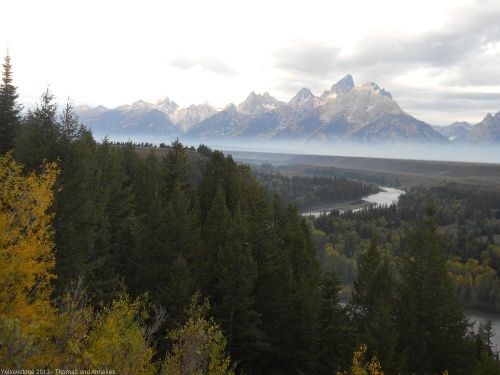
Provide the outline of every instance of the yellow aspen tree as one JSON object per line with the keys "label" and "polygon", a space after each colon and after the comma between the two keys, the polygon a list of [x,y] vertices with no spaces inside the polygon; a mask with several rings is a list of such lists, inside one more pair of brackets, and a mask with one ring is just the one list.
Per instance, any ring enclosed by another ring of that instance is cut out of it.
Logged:
{"label": "yellow aspen tree", "polygon": [[178,328],[170,333],[169,337],[174,343],[172,350],[168,352],[162,367],[161,375],[234,375],[233,367],[230,362],[230,358],[226,351],[226,340],[219,327],[212,319],[206,320],[203,316],[210,307],[207,299],[201,307],[196,304],[201,294],[197,293],[192,299],[191,306],[188,312],[189,316],[187,323],[183,326]]}
{"label": "yellow aspen tree", "polygon": [[40,174],[31,173],[27,176],[22,175],[22,166],[11,159],[13,154],[9,153],[0,157],[0,342],[0,364],[12,368],[42,366],[49,362],[51,354],[50,339],[53,333],[55,314],[50,302],[51,287],[50,283],[54,276],[50,271],[54,266],[54,260],[51,223],[51,215],[46,212],[53,202],[52,188],[59,172],[55,163],[45,164]]}
{"label": "yellow aspen tree", "polygon": [[340,372],[336,372],[336,375],[384,375],[384,372],[382,371],[380,363],[376,357],[372,357],[371,361],[367,363],[364,363],[364,359],[367,349],[367,345],[362,344],[359,349],[354,352],[353,361],[351,367],[348,371]]}
{"label": "yellow aspen tree", "polygon": [[81,275],[76,282],[72,282],[66,289],[65,293],[55,301],[57,308],[57,333],[54,337],[55,347],[54,345],[53,359],[51,364],[52,368],[65,369],[74,369],[76,364],[81,364],[88,342],[88,335],[91,329],[95,324],[95,314],[93,310],[83,284],[84,279]]}
{"label": "yellow aspen tree", "polygon": [[151,361],[154,353],[147,339],[145,321],[149,316],[146,311],[146,302],[144,297],[131,302],[127,295],[123,295],[103,310],[97,318],[93,328],[88,335],[88,344],[82,351],[82,355],[77,361],[81,367],[106,369],[117,374],[131,374],[152,375],[157,373],[156,367]]}

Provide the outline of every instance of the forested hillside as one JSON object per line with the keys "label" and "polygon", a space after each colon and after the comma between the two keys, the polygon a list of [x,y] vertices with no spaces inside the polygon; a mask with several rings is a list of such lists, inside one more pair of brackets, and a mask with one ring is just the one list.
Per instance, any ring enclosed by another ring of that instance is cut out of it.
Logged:
{"label": "forested hillside", "polygon": [[381,191],[378,185],[365,183],[358,180],[353,180],[340,177],[334,177],[322,175],[306,175],[287,173],[273,170],[270,164],[264,164],[259,168],[254,168],[253,171],[258,181],[262,183],[268,190],[279,195],[285,203],[295,205],[301,211],[330,206],[340,202],[346,202],[358,200],[371,194]]}
{"label": "forested hillside", "polygon": [[[499,366],[492,356],[487,327],[475,335],[467,324],[447,270],[435,219],[444,215],[439,205],[416,199],[409,209],[392,207],[385,210],[415,217],[413,228],[400,242],[375,227],[351,226],[341,249],[332,242],[321,244],[328,236],[344,235],[344,227],[336,219],[355,221],[355,214],[321,216],[311,237],[310,227],[294,205],[288,205],[258,182],[248,166],[235,164],[232,157],[200,145],[196,158],[188,159],[188,151],[177,139],[162,158],[154,152],[141,156],[131,143],[118,146],[105,139],[98,143],[87,129],[80,125],[70,101],[59,116],[56,101],[48,89],[22,119],[16,111],[9,112],[11,141],[0,162],[0,365],[6,370],[96,370],[109,374],[330,374],[344,370],[351,374],[367,373],[418,374],[485,374],[498,372]],[[353,290],[350,302],[344,307],[340,302],[341,277],[347,281],[342,262],[355,262],[352,270]],[[399,243],[399,252],[388,253],[386,244]],[[0,96],[3,104],[8,82],[4,79]],[[376,216],[374,209],[359,214]],[[359,235],[368,240],[356,242]]]}
{"label": "forested hillside", "polygon": [[483,189],[451,183],[442,187],[433,188],[429,191],[416,190],[401,196],[398,204],[385,207],[374,207],[358,212],[349,212],[341,215],[337,211],[309,221],[318,255],[325,270],[334,269],[340,276],[344,285],[352,286],[356,273],[357,265],[374,234],[378,235],[380,248],[384,257],[393,271],[397,273],[397,266],[406,251],[408,231],[415,226],[419,216],[419,211],[427,198],[431,196],[436,207],[436,219],[442,244],[441,248],[446,257],[447,268],[451,275],[455,290],[464,307],[493,312],[498,312],[500,308],[500,280],[498,274],[500,270],[500,203],[498,191]]}

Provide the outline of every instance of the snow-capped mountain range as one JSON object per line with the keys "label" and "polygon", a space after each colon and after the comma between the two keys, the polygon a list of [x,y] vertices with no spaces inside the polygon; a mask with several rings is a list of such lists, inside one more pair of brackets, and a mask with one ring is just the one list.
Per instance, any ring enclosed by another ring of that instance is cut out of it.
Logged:
{"label": "snow-capped mountain range", "polygon": [[229,104],[223,109],[216,108],[208,103],[204,103],[181,108],[168,97],[161,98],[155,103],[150,103],[140,100],[128,105],[123,105],[113,109],[108,109],[102,106],[95,107],[81,106],[74,108],[83,124],[92,129],[97,139],[105,135],[127,137],[136,140],[145,137],[155,136],[166,140],[181,136],[185,139],[199,140],[229,138],[244,140],[327,140],[361,142],[430,142],[447,143],[455,141],[479,142],[485,135],[490,139],[500,139],[495,132],[500,133],[500,126],[496,126],[500,117],[500,112],[496,115],[485,118],[487,130],[477,131],[482,127],[457,122],[447,127],[433,127],[405,113],[392,98],[391,94],[374,83],[367,83],[355,87],[352,75],[347,75],[319,96],[315,96],[308,88],[303,88],[287,103],[277,100],[267,92],[260,94],[253,92],[239,105]]}

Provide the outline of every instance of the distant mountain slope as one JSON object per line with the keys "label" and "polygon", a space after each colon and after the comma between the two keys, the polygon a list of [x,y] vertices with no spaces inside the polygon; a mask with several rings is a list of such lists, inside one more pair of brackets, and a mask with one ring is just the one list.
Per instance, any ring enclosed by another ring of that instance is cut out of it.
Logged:
{"label": "distant mountain slope", "polygon": [[446,126],[433,126],[433,129],[453,142],[465,142],[467,139],[473,126],[473,125],[469,123],[464,121],[465,122],[454,122],[453,124]]}
{"label": "distant mountain slope", "polygon": [[437,142],[445,143],[448,141],[445,137],[438,133],[430,126],[424,122],[416,119],[405,113],[394,114],[393,112],[380,117],[376,120],[365,126],[351,136],[350,140],[369,142],[375,141],[392,142],[392,141],[405,142],[409,141],[418,143]]}
{"label": "distant mountain slope", "polygon": [[173,123],[176,125],[184,132],[195,126],[204,120],[219,112],[214,107],[207,103],[201,103],[203,104],[195,105],[193,104],[185,108],[179,108],[170,116]]}
{"label": "distant mountain slope", "polygon": [[466,142],[473,143],[492,144],[496,144],[500,143],[500,111],[493,116],[489,112],[487,115],[481,122],[477,124],[472,128]]}
{"label": "distant mountain slope", "polygon": [[181,108],[173,101],[166,97],[160,98],[156,103],[149,103],[142,100],[137,101],[129,105],[123,105],[112,109],[108,109],[102,106],[92,108],[88,106],[81,106],[75,107],[75,111],[79,116],[82,123],[93,130],[95,134],[100,136],[103,134],[111,136],[115,135],[124,136],[128,134],[132,137],[139,137],[144,134],[151,135],[162,135],[168,138],[179,136],[193,126],[198,124],[202,121],[219,112],[214,107],[207,103],[196,105],[193,104],[186,108]]}
{"label": "distant mountain slope", "polygon": [[223,110],[217,113],[193,127],[186,133],[189,138],[206,139],[227,138],[244,123],[251,117],[239,112],[234,104],[230,104]]}
{"label": "distant mountain slope", "polygon": [[251,92],[244,102],[240,103],[237,107],[237,111],[242,114],[247,115],[257,115],[274,110],[286,104],[274,98],[267,92],[263,94],[255,94],[255,92]]}
{"label": "distant mountain slope", "polygon": [[111,137],[115,136],[137,138],[144,136],[158,135],[167,138],[179,136],[182,132],[178,127],[173,124],[167,114],[155,109],[135,109],[123,110],[117,109],[102,111],[96,111],[95,109],[83,110],[75,108],[75,112],[79,115],[80,119],[87,127],[91,129],[96,138],[101,138],[107,135]]}

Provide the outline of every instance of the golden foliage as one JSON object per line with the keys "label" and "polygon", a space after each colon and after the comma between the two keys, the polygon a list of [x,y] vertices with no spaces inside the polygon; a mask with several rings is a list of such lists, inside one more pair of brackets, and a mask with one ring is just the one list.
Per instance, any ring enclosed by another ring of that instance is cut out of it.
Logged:
{"label": "golden foliage", "polygon": [[0,157],[0,335],[2,342],[0,349],[0,363],[8,366],[37,365],[41,363],[40,358],[44,357],[44,353],[51,350],[47,344],[48,339],[53,333],[55,314],[49,298],[51,291],[50,281],[55,277],[50,271],[54,266],[54,259],[52,238],[53,232],[50,224],[51,216],[46,213],[53,200],[52,187],[59,172],[56,164],[52,163],[43,165],[43,171],[39,176],[34,173],[23,177],[21,165],[12,160],[12,153],[6,155]]}
{"label": "golden foliage", "polygon": [[381,368],[380,362],[378,361],[376,357],[373,357],[369,363],[365,363],[364,357],[367,350],[367,345],[363,343],[358,350],[354,352],[353,361],[351,367],[348,371],[341,372],[337,372],[336,375],[385,375]]}
{"label": "golden foliage", "polygon": [[230,357],[226,353],[226,340],[219,327],[212,319],[206,320],[203,316],[209,308],[208,300],[205,300],[204,304],[200,306],[197,305],[197,301],[201,295],[197,294],[192,299],[191,306],[188,312],[189,316],[188,322],[183,326],[171,332],[169,338],[175,342],[172,351],[168,353],[164,362],[161,373],[163,375],[235,375],[230,362]]}
{"label": "golden foliage", "polygon": [[146,304],[145,299],[138,299],[131,302],[128,296],[124,295],[120,298],[112,302],[111,306],[106,308],[97,318],[95,326],[88,335],[88,344],[81,358],[82,366],[88,368],[97,368],[114,370],[116,374],[156,374],[156,368],[151,362],[154,353],[145,337],[145,329],[143,323],[148,317],[145,310]]}

